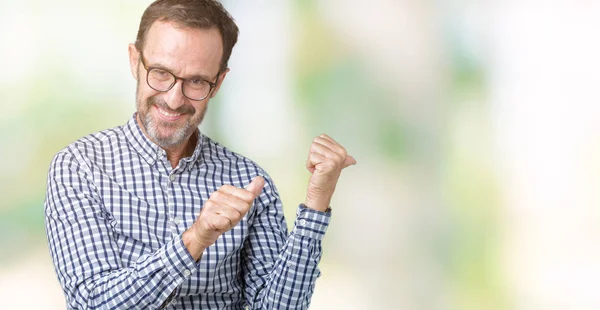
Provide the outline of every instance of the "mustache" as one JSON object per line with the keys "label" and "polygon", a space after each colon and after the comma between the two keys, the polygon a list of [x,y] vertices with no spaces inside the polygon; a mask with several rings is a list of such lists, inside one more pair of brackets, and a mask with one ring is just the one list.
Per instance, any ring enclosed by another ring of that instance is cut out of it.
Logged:
{"label": "mustache", "polygon": [[168,112],[172,113],[191,114],[193,115],[196,111],[194,107],[189,105],[183,105],[179,107],[175,110],[171,109],[165,101],[159,98],[155,97],[150,97],[147,101],[148,106],[155,105]]}

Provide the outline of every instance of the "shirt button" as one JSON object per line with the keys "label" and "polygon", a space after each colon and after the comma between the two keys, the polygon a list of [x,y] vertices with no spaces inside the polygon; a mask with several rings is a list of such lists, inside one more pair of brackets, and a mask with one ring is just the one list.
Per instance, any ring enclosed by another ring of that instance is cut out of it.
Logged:
{"label": "shirt button", "polygon": [[306,221],[303,219],[301,220],[300,221],[300,225],[305,226],[306,225]]}
{"label": "shirt button", "polygon": [[191,271],[189,269],[185,269],[183,272],[183,273],[185,277],[189,277],[191,275]]}
{"label": "shirt button", "polygon": [[176,226],[177,225],[181,222],[181,219],[177,217],[173,218],[173,222]]}
{"label": "shirt button", "polygon": [[174,181],[175,179],[175,175],[170,175],[169,179],[171,180],[169,181]]}

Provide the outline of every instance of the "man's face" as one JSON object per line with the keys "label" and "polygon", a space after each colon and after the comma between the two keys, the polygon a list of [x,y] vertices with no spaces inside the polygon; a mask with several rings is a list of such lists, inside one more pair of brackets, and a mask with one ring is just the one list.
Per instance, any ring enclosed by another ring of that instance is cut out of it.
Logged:
{"label": "man's face", "polygon": [[[130,62],[132,73],[137,81],[136,98],[138,117],[138,121],[150,139],[163,148],[173,148],[179,146],[184,146],[190,136],[196,129],[201,122],[206,112],[208,101],[218,90],[226,73],[222,73],[216,81],[218,84],[206,98],[200,101],[188,99],[182,92],[182,81],[178,80],[170,90],[165,92],[159,92],[149,87],[146,81],[147,71],[142,64],[140,52],[135,49],[134,45],[129,45],[129,52]],[[147,68],[154,67],[169,71],[179,77],[186,79],[199,77],[207,81],[214,83],[218,73],[223,52],[221,36],[217,28],[205,29],[199,29],[185,28],[170,22],[156,21],[151,27],[147,35],[144,49],[142,53]]]}

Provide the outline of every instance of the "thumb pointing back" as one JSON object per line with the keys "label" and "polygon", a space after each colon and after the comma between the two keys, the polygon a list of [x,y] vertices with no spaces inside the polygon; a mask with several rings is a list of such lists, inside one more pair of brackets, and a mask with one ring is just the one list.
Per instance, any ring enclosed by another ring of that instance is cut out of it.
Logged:
{"label": "thumb pointing back", "polygon": [[254,196],[255,199],[261,192],[265,184],[265,181],[263,177],[259,176],[256,176],[252,181],[246,188],[246,190],[250,191]]}

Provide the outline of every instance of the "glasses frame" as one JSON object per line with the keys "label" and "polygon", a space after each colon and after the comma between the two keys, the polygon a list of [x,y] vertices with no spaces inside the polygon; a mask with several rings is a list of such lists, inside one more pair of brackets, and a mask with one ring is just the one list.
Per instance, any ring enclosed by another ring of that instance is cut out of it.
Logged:
{"label": "glasses frame", "polygon": [[[168,70],[163,68],[153,67],[148,67],[144,59],[143,53],[140,51],[139,53],[141,62],[145,70],[147,71],[146,78],[147,85],[154,90],[160,92],[167,92],[171,90],[177,82],[178,80],[182,80],[181,90],[183,95],[187,98],[194,101],[201,101],[205,99],[212,93],[213,89],[217,86],[218,78],[221,72],[219,72],[215,78],[215,82],[206,81],[210,86],[208,93],[203,97],[199,99],[192,98],[187,95],[184,90],[184,85],[189,79],[182,78],[177,76]],[[172,75],[174,79],[173,83],[165,90],[161,90],[154,88],[149,81],[150,71],[154,69],[161,70],[166,72]]]}

